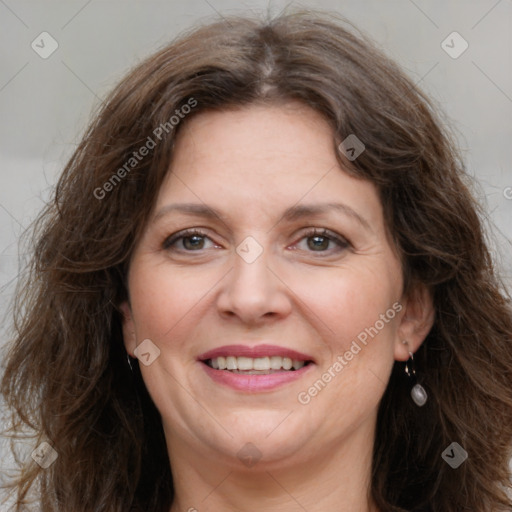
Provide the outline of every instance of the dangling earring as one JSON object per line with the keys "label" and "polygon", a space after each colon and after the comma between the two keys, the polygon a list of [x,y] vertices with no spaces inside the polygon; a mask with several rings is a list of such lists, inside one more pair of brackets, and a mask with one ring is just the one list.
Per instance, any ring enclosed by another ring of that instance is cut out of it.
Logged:
{"label": "dangling earring", "polygon": [[[128,365],[132,373],[133,373],[133,368],[131,360],[132,359],[129,353],[127,351],[126,353]],[[131,334],[132,338],[135,339],[135,331],[132,331]]]}
{"label": "dangling earring", "polygon": [[129,367],[131,371],[132,373],[133,371],[133,366],[132,368],[131,358],[129,354],[127,352],[126,356],[127,354],[127,360]]}
{"label": "dangling earring", "polygon": [[[410,393],[413,400],[420,408],[427,402],[428,396],[426,391],[422,385],[417,382],[416,371],[415,372],[413,352],[409,351],[409,358],[405,365],[405,371],[410,380],[413,384],[413,386]],[[404,344],[407,344],[407,341],[403,341]]]}

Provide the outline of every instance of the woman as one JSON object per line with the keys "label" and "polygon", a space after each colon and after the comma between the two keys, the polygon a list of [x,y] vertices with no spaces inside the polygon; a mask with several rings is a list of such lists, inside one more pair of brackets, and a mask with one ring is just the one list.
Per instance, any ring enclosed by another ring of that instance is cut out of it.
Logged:
{"label": "woman", "polygon": [[33,269],[19,295],[18,331],[8,359],[1,390],[13,412],[14,435],[27,426],[35,431],[34,451],[16,483],[18,510],[36,479],[42,511],[161,511],[308,510],[478,512],[510,510],[507,494],[512,437],[512,322],[510,302],[495,273],[464,167],[426,97],[368,41],[321,14],[282,15],[269,22],[234,18],[197,29],[145,60],[123,80],[107,100],[62,174],[54,198],[37,223]]}

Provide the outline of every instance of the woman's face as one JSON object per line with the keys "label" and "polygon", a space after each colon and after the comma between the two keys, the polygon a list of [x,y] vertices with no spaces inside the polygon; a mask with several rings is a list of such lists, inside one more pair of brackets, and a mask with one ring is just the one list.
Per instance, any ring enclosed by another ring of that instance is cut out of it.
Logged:
{"label": "woman's face", "polygon": [[296,103],[280,107],[251,106],[239,110],[203,113],[185,123],[178,139],[171,170],[160,190],[153,215],[134,253],[129,272],[129,305],[123,304],[125,345],[132,356],[137,344],[143,380],[161,415],[171,454],[184,450],[207,459],[241,465],[251,458],[270,464],[292,464],[328,454],[357,436],[372,439],[377,409],[395,359],[407,359],[407,350],[402,343],[405,325],[401,266],[386,236],[382,207],[376,189],[371,183],[348,176],[335,159],[332,130],[318,113]]}

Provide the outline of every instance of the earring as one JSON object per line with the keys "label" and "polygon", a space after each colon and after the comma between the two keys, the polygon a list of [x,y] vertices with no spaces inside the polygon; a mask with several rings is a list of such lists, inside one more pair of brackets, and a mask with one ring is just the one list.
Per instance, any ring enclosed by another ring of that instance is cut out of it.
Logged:
{"label": "earring", "polygon": [[[417,382],[416,371],[415,372],[413,352],[409,351],[409,358],[405,365],[405,371],[410,380],[414,384],[411,390],[411,396],[414,402],[421,408],[427,402],[428,396],[426,391],[422,385]],[[407,341],[403,341],[404,344],[407,344]]]}
{"label": "earring", "polygon": [[131,359],[132,359],[128,353],[126,354],[127,356],[127,360],[129,367],[131,371],[132,372],[133,372],[133,368],[132,366]]}
{"label": "earring", "polygon": [[[132,373],[133,373],[133,368],[131,360],[132,359],[129,353],[128,352],[126,353],[128,365]],[[133,331],[131,332],[132,338],[136,339],[135,338],[135,331]]]}

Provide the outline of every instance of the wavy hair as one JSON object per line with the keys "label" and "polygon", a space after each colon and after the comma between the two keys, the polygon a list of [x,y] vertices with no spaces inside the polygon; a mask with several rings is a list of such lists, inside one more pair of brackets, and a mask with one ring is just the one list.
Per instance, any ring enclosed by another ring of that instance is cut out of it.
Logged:
{"label": "wavy hair", "polygon": [[[438,109],[401,70],[365,37],[347,23],[322,13],[296,12],[265,20],[235,17],[193,29],[136,66],[111,93],[98,111],[59,179],[53,197],[34,224],[32,234],[33,259],[16,292],[14,332],[0,388],[10,412],[11,442],[28,429],[40,441],[47,440],[59,457],[45,470],[28,457],[20,462],[9,488],[16,492],[16,511],[23,510],[34,489],[42,512],[125,512],[130,509],[167,512],[173,500],[173,482],[160,415],[148,394],[137,366],[130,372],[122,339],[119,305],[127,297],[126,274],[131,255],[151,212],[160,186],[169,169],[176,135],[189,119],[204,111],[239,108],[256,103],[275,105],[293,100],[304,103],[323,115],[333,129],[333,150],[348,173],[374,183],[380,194],[388,233],[402,261],[406,295],[420,282],[431,290],[435,308],[435,324],[414,359],[430,398],[422,409],[412,404],[402,362],[396,362],[379,408],[370,493],[381,511],[492,512],[511,509],[509,464],[512,441],[512,315],[510,299],[492,259],[482,213],[452,136],[438,116]],[[336,148],[349,134],[356,134],[367,149],[352,163]],[[459,468],[453,470],[440,455],[453,442],[458,442],[470,456]]]}

